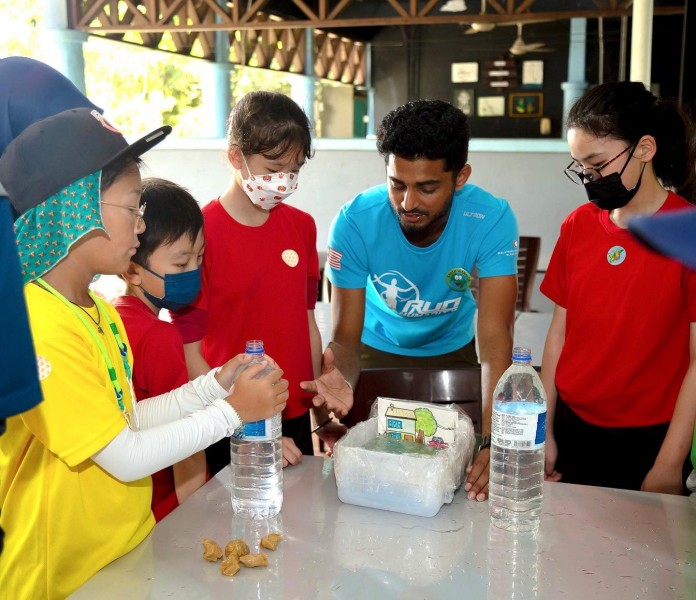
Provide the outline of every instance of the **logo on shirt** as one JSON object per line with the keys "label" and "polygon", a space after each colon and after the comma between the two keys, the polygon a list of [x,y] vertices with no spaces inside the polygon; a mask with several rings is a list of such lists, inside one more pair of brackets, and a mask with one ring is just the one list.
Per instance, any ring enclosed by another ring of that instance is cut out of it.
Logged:
{"label": "logo on shirt", "polygon": [[281,257],[285,264],[291,267],[296,267],[299,263],[299,255],[295,250],[291,249],[287,249],[282,252]]}
{"label": "logo on shirt", "polygon": [[459,292],[464,292],[469,288],[472,280],[472,277],[469,272],[462,268],[453,268],[448,271],[445,277],[448,287],[453,290]]}
{"label": "logo on shirt", "polygon": [[610,265],[615,266],[619,265],[625,261],[626,255],[626,251],[624,247],[618,246],[612,246],[607,253],[607,260]]}
{"label": "logo on shirt", "polygon": [[39,380],[42,381],[48,378],[52,371],[52,365],[49,359],[41,355],[36,355],[37,362],[37,366],[38,370]]}
{"label": "logo on shirt", "polygon": [[511,244],[512,248],[504,248],[498,251],[497,254],[503,256],[517,256],[519,252],[519,243],[517,239],[514,239]]}
{"label": "logo on shirt", "polygon": [[341,264],[342,254],[334,249],[329,247],[327,255],[327,262],[331,268],[337,271],[341,269]]}
{"label": "logo on shirt", "polygon": [[372,276],[372,282],[377,292],[391,310],[404,317],[415,318],[444,314],[454,312],[458,309],[461,298],[456,298],[440,302],[433,302],[421,299],[418,287],[398,271],[388,271],[380,275]]}

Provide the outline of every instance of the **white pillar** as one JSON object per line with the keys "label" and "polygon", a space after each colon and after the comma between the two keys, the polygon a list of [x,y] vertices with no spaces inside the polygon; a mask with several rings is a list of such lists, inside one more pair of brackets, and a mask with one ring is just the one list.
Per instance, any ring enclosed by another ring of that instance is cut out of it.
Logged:
{"label": "white pillar", "polygon": [[291,78],[291,98],[303,109],[309,120],[314,132],[316,132],[316,125],[314,121],[314,112],[316,95],[315,88],[316,77],[314,73],[314,32],[313,28],[305,28],[305,56],[304,75],[300,75]]}
{"label": "white pillar", "polygon": [[367,98],[367,113],[368,119],[366,132],[366,136],[371,138],[376,136],[375,109],[375,94],[373,82],[372,55],[372,44],[367,42],[365,59],[366,65],[366,76]]}
{"label": "white pillar", "polygon": [[200,136],[204,138],[226,138],[226,124],[231,108],[230,72],[233,67],[230,63],[218,62],[211,62],[205,64],[201,72],[201,82],[206,108],[204,112],[205,118]]}
{"label": "white pillar", "polygon": [[651,79],[652,22],[653,18],[653,0],[634,0],[633,4],[632,21],[631,50],[630,80],[643,82],[646,88],[650,89]]}
{"label": "white pillar", "polygon": [[44,0],[44,17],[45,31],[42,37],[46,46],[46,62],[70,79],[81,92],[86,94],[85,85],[83,47],[89,36],[85,33],[68,29],[68,20],[67,9],[68,3],[63,0]]}
{"label": "white pillar", "polygon": [[586,73],[586,60],[587,20],[584,18],[574,18],[570,20],[570,39],[568,61],[568,68],[567,81],[560,84],[563,91],[563,126],[562,124],[563,137],[565,137],[566,131],[565,123],[571,107],[582,95],[587,88]]}

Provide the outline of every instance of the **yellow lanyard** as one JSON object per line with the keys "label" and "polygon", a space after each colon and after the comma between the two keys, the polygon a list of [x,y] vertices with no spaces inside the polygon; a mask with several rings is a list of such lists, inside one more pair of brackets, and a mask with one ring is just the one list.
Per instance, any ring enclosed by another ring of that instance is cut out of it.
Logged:
{"label": "yellow lanyard", "polygon": [[[118,379],[117,374],[103,341],[94,328],[72,302],[71,302],[41,278],[35,279],[41,286],[63,302],[79,319],[85,326],[103,357],[106,364],[109,376],[116,398],[118,406],[129,428],[137,431],[139,427],[135,410],[127,411],[123,399],[123,390]],[[88,291],[89,295],[100,313],[104,315],[110,330],[118,346],[131,393],[131,402],[135,404],[135,395],[133,394],[131,369],[127,357],[127,346],[123,341],[116,325],[99,299]]]}

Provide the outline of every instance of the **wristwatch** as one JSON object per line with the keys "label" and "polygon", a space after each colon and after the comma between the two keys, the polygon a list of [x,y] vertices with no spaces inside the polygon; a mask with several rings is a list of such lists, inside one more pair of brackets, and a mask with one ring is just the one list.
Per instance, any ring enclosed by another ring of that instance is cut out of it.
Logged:
{"label": "wristwatch", "polygon": [[484,449],[490,448],[491,444],[491,435],[489,434],[487,435],[482,437],[482,439],[481,443],[479,447],[479,452]]}

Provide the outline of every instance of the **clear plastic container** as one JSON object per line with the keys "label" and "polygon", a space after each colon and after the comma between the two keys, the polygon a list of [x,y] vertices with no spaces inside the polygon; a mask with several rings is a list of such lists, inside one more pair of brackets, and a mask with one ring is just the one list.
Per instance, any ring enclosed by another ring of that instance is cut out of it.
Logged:
{"label": "clear plastic container", "polygon": [[[462,409],[454,405],[446,405],[457,412],[456,442],[447,449],[431,454],[416,453],[392,454],[369,449],[370,444],[378,435],[377,417],[373,416],[350,429],[334,448],[334,467],[339,499],[345,503],[420,516],[430,517],[436,515],[444,503],[451,503],[456,490],[461,484],[466,467],[472,458],[475,441],[475,434],[471,420]],[[413,402],[414,406],[430,407],[429,403]]]}

